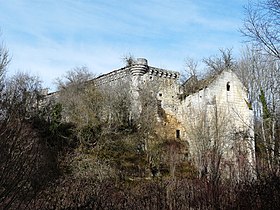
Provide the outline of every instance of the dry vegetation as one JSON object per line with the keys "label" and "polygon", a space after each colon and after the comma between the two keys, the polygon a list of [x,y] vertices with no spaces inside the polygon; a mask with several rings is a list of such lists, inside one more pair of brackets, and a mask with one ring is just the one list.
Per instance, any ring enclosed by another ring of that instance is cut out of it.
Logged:
{"label": "dry vegetation", "polygon": [[[69,72],[64,80],[59,81],[59,100],[45,103],[40,105],[42,97],[42,88],[38,78],[20,73],[12,77],[5,77],[9,59],[8,52],[1,44],[0,49],[0,209],[280,209],[280,176],[279,172],[280,110],[279,95],[280,91],[279,38],[279,32],[274,31],[278,37],[263,38],[266,25],[254,24],[259,14],[251,5],[244,31],[248,35],[256,42],[260,41],[269,55],[263,55],[259,49],[249,48],[239,61],[233,61],[229,51],[223,52],[220,59],[210,58],[205,60],[212,75],[225,67],[232,67],[249,90],[250,104],[254,110],[255,122],[255,137],[257,161],[256,177],[240,179],[221,177],[220,170],[224,169],[219,165],[221,149],[220,138],[216,138],[214,146],[206,148],[207,144],[197,145],[197,160],[202,168],[195,167],[196,164],[187,158],[187,145],[166,135],[158,135],[159,122],[155,119],[157,103],[152,92],[143,90],[142,98],[143,110],[138,119],[131,120],[131,104],[125,84],[121,84],[117,87],[123,92],[96,88],[93,84],[84,83],[93,76],[83,67]],[[271,15],[279,15],[279,2],[272,0],[268,0],[261,4],[263,10],[274,8]],[[191,134],[193,138],[207,142],[210,136],[194,127]],[[194,78],[192,87],[188,86],[187,94],[199,87]],[[196,77],[193,62],[190,66],[193,78]],[[173,121],[166,114],[161,113],[165,120]],[[204,149],[211,151],[211,156],[205,156]],[[271,47],[266,44],[266,40],[274,42]],[[200,170],[209,164],[211,170]],[[245,175],[248,169],[245,164],[242,169]],[[214,128],[213,135],[222,131]],[[217,127],[218,117],[212,124]],[[259,29],[255,26],[261,27],[261,33],[255,33]],[[203,114],[198,122],[203,124]],[[277,21],[279,31],[279,18],[272,19]]]}

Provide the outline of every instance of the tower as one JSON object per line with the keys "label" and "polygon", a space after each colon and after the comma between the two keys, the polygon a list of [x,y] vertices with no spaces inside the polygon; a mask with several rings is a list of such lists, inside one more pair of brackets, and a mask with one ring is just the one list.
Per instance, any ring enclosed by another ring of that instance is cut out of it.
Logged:
{"label": "tower", "polygon": [[146,59],[142,58],[137,58],[137,59],[133,64],[130,69],[131,77],[131,88],[132,108],[132,114],[133,118],[137,118],[139,117],[142,110],[142,107],[140,99],[140,92],[139,94],[141,83],[141,79],[144,74],[148,72],[149,67],[148,66],[148,62]]}

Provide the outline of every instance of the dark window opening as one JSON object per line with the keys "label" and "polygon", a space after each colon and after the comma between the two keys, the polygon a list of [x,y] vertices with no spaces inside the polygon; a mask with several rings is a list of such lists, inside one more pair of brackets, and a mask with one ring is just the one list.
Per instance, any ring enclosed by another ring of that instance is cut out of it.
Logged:
{"label": "dark window opening", "polygon": [[162,107],[162,101],[161,100],[157,100],[157,105],[158,109],[161,109]]}
{"label": "dark window opening", "polygon": [[162,93],[159,93],[160,98],[162,95]]}
{"label": "dark window opening", "polygon": [[229,90],[230,92],[230,82],[227,82],[226,88],[228,92]]}
{"label": "dark window opening", "polygon": [[180,130],[176,130],[176,137],[177,139],[180,138]]}
{"label": "dark window opening", "polygon": [[157,113],[159,117],[163,117],[163,111],[164,113],[162,106],[162,101],[161,100],[157,100]]}

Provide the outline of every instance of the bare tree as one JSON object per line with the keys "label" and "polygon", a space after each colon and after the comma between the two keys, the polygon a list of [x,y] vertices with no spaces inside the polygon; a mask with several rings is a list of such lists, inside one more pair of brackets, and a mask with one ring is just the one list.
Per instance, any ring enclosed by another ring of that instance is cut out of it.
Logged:
{"label": "bare tree", "polygon": [[[0,84],[2,83],[4,78],[3,78],[5,74],[7,67],[10,62],[10,59],[8,51],[5,46],[3,42],[1,43],[0,44]],[[1,37],[1,32],[0,35]]]}
{"label": "bare tree", "polygon": [[[41,172],[42,166],[46,163],[44,159],[44,152],[42,150],[42,146],[39,142],[40,136],[39,132],[33,127],[32,118],[39,114],[38,106],[38,100],[40,100],[41,85],[39,79],[23,73],[18,73],[10,78],[6,78],[5,75],[10,60],[8,52],[3,43],[0,46],[0,169],[0,208],[5,209],[14,208],[12,209],[25,208],[36,193],[45,180],[44,176]],[[37,175],[41,177],[41,182],[36,185]],[[48,172],[44,175],[49,176]]]}
{"label": "bare tree", "polygon": [[70,122],[74,124],[76,128],[77,136],[80,140],[81,146],[92,146],[96,143],[96,139],[97,129],[100,123],[100,107],[102,99],[101,95],[98,91],[92,80],[95,77],[89,71],[86,67],[76,68],[67,72],[63,79],[57,79],[58,91],[58,102],[62,104],[63,109],[62,113],[65,121]]}
{"label": "bare tree", "polygon": [[231,70],[235,69],[236,65],[236,63],[233,58],[231,49],[224,49],[226,50],[220,49],[221,56],[215,56],[203,59],[203,61],[206,65],[208,68],[208,74],[212,75],[215,74],[219,73],[224,70],[227,69],[231,69]]}
{"label": "bare tree", "polygon": [[98,87],[98,89],[102,95],[103,99],[101,108],[100,112],[102,113],[102,121],[107,124],[109,130],[107,131],[113,131],[109,129],[111,128],[111,129],[118,128],[116,129],[123,128],[128,128],[131,124],[131,114],[132,116],[131,109],[131,99],[129,82],[127,81],[119,80],[121,81],[114,81],[114,84],[107,84],[106,86],[102,86]]}
{"label": "bare tree", "polygon": [[26,208],[29,202],[33,199],[44,184],[55,174],[52,168],[55,164],[50,154],[45,140],[42,136],[43,131],[47,131],[47,128],[40,127],[38,119],[40,115],[40,108],[37,103],[41,98],[41,85],[39,79],[22,73],[16,75],[5,80],[4,87],[1,92],[0,109],[0,169],[0,208],[7,209],[11,208],[15,209],[22,208]]}
{"label": "bare tree", "polygon": [[76,67],[69,71],[67,71],[63,78],[58,78],[56,82],[57,84],[57,88],[59,91],[66,88],[66,87],[74,85],[83,85],[90,80],[94,78],[94,76],[93,74],[89,72],[88,68],[85,66],[81,66],[83,67]]}
{"label": "bare tree", "polygon": [[130,54],[124,55],[122,59],[126,66],[132,66],[135,62],[136,59],[135,58],[132,54],[128,53]]}
{"label": "bare tree", "polygon": [[[234,122],[232,121],[230,113],[215,103],[213,105],[202,107],[204,108],[193,108],[191,114],[187,118],[188,125],[187,134],[188,135],[191,153],[190,157],[192,158],[199,172],[199,177],[207,177],[216,185],[220,182],[222,177],[230,177],[236,168],[232,167],[235,162],[236,154],[234,154],[236,141],[234,140],[235,130]],[[242,148],[247,149],[245,142],[243,142]]]}
{"label": "bare tree", "polygon": [[194,78],[198,78],[199,74],[198,76],[198,62],[191,58],[186,58],[185,61],[185,68],[183,72],[182,72],[180,76],[181,76],[180,81],[181,79],[181,83],[183,83],[188,79],[193,77]]}
{"label": "bare tree", "polygon": [[241,31],[245,36],[257,46],[260,46],[262,50],[266,51],[269,54],[280,60],[280,53],[279,49],[280,45],[280,4],[278,0],[258,0],[256,3],[252,1],[245,8],[246,18],[244,21],[244,25]]}
{"label": "bare tree", "polygon": [[248,89],[249,97],[248,105],[254,111],[255,129],[255,136],[257,156],[257,166],[259,170],[259,173],[276,173],[279,169],[279,118],[280,114],[279,111],[280,103],[279,99],[280,87],[279,80],[280,82],[279,60],[276,60],[271,56],[261,54],[257,49],[247,47],[243,53],[242,57],[239,61],[239,66],[236,71],[240,78]]}

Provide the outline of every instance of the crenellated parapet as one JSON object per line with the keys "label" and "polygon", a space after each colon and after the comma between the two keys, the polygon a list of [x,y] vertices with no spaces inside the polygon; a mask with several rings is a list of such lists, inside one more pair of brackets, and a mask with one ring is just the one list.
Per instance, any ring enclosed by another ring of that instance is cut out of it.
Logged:
{"label": "crenellated parapet", "polygon": [[122,80],[129,80],[130,76],[139,78],[138,79],[143,76],[146,75],[154,76],[159,78],[174,79],[174,80],[178,79],[180,75],[179,72],[172,71],[154,67],[152,67],[148,65],[148,61],[144,58],[138,58],[131,66],[127,66],[123,68],[115,70],[106,74],[101,75],[98,77],[92,80],[96,86],[100,86],[105,85],[109,83],[114,83],[115,81]]}
{"label": "crenellated parapet", "polygon": [[148,72],[150,76],[155,76],[163,78],[176,79],[178,79],[180,75],[179,72],[172,71],[158,68],[152,67],[150,67]]}
{"label": "crenellated parapet", "polygon": [[[202,132],[206,135],[210,135],[218,126],[214,123],[219,123],[222,134],[219,140],[225,147],[222,159],[224,165],[228,165],[229,169],[224,171],[231,171],[234,161],[238,161],[240,156],[240,151],[246,155],[241,158],[247,158],[248,166],[249,170],[254,170],[255,160],[255,150],[253,124],[253,114],[248,105],[247,92],[245,88],[233,71],[229,70],[225,70],[213,77],[210,77],[200,81],[195,78],[191,78],[185,82],[181,89],[178,80],[180,76],[179,72],[149,66],[147,60],[143,58],[138,58],[129,65],[124,67],[99,76],[87,83],[95,85],[101,94],[110,94],[118,96],[117,93],[126,94],[126,100],[129,100],[127,110],[129,114],[129,120],[137,121],[143,114],[148,113],[157,118],[159,124],[155,124],[163,127],[158,131],[164,131],[170,128],[169,133],[164,135],[168,138],[174,138],[188,143],[189,158],[194,160],[198,159],[197,152],[197,148],[200,147],[199,138]],[[42,104],[46,104],[50,101],[59,99],[59,92],[49,94],[44,90],[45,100]],[[201,131],[201,122],[206,122],[207,128],[205,131]],[[115,117],[109,113],[112,110],[106,108],[106,116]],[[146,106],[150,101],[155,102],[154,106]],[[208,141],[212,142],[211,134]]]}

